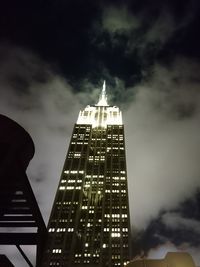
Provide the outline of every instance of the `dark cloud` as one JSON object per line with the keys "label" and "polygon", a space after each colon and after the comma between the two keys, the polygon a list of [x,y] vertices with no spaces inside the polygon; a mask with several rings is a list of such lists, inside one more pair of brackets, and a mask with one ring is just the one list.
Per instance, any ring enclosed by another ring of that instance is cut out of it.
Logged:
{"label": "dark cloud", "polygon": [[[186,251],[190,252],[193,256],[197,264],[199,263],[199,254],[198,249],[200,248],[200,244],[199,240],[200,236],[200,226],[199,221],[200,211],[199,192],[192,197],[182,202],[176,209],[168,211],[164,210],[160,212],[159,216],[151,221],[145,231],[133,232],[133,245],[134,251],[133,255],[145,255],[152,258],[163,258],[167,251]],[[193,210],[195,211],[193,215]]]}
{"label": "dark cloud", "polygon": [[[56,1],[49,0],[44,2],[38,0],[26,2],[22,1],[17,4],[7,2],[1,5],[0,14],[0,26],[2,30],[0,34],[0,39],[9,41],[18,45],[28,48],[38,54],[44,59],[69,78],[75,86],[77,81],[84,78],[90,76],[94,83],[98,76],[104,76],[101,70],[107,68],[111,74],[133,84],[143,77],[143,72],[147,70],[156,60],[166,60],[173,57],[177,53],[184,53],[190,46],[190,51],[194,53],[193,48],[198,47],[196,38],[197,34],[195,30],[199,24],[198,17],[199,5],[198,1],[190,0],[180,4],[179,1],[132,1],[102,1],[98,2],[90,1]],[[194,23],[197,24],[195,28]]]}

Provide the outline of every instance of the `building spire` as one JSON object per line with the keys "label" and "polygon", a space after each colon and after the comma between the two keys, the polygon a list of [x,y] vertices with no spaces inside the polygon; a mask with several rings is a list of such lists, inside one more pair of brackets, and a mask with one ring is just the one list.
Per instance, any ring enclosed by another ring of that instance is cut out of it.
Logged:
{"label": "building spire", "polygon": [[102,91],[105,92],[106,92],[106,81],[104,80]]}
{"label": "building spire", "polygon": [[96,106],[108,106],[107,100],[106,87],[106,82],[104,79],[104,81],[101,93],[99,99],[98,104],[97,102]]}

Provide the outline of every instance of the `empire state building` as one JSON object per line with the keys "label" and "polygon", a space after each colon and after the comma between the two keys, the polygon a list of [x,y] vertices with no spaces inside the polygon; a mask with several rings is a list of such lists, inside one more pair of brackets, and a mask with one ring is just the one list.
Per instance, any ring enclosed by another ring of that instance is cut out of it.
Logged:
{"label": "empire state building", "polygon": [[43,266],[76,267],[86,266],[91,267],[95,266],[102,267],[124,266],[130,258],[130,225],[128,195],[126,162],[124,128],[122,121],[122,114],[118,107],[109,105],[107,101],[105,81],[97,105],[88,105],[84,110],[79,113],[78,119],[74,127],[63,169],[54,202],[48,226],[48,238],[43,260]]}

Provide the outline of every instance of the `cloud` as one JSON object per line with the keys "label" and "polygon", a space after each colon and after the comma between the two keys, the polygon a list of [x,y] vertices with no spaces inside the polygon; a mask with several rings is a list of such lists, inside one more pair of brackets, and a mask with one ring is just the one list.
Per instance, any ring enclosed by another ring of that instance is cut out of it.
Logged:
{"label": "cloud", "polygon": [[134,95],[134,101],[128,106],[123,115],[125,124],[126,134],[128,175],[129,181],[129,193],[132,223],[137,228],[145,228],[149,224],[150,220],[156,217],[162,209],[171,209],[178,206],[184,199],[191,197],[200,185],[200,169],[198,161],[200,154],[199,120],[200,114],[199,65],[191,62],[185,59],[177,59],[171,67],[167,68],[156,64],[149,79],[131,89]]}
{"label": "cloud", "polygon": [[178,213],[176,212],[166,212],[162,217],[162,222],[169,228],[173,230],[178,230],[182,229],[186,231],[189,230],[195,232],[196,234],[200,234],[200,225],[199,221],[198,221],[194,219],[189,218],[185,218]]}
{"label": "cloud", "polygon": [[158,55],[165,47],[165,45],[175,38],[178,43],[184,36],[183,32],[193,20],[196,9],[194,3],[185,4],[185,8],[182,15],[178,19],[176,15],[167,4],[164,3],[153,8],[158,11],[152,14],[152,6],[147,9],[135,12],[133,8],[131,9],[127,4],[119,5],[110,5],[103,8],[101,20],[94,25],[92,43],[102,51],[109,47],[111,51],[115,50],[124,51],[123,55],[119,54],[118,56],[130,57],[134,56],[136,61],[138,56],[141,63],[148,64],[152,62],[149,58],[155,59]]}
{"label": "cloud", "polygon": [[104,7],[102,18],[102,25],[103,29],[107,31],[111,34],[116,33],[127,33],[138,28],[138,22],[137,18],[133,16],[130,12],[125,6],[119,7],[114,6]]}

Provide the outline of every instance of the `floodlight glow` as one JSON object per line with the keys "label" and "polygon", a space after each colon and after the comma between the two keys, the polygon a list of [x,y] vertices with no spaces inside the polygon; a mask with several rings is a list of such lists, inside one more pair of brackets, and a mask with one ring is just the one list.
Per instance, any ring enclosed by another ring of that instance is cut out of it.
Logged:
{"label": "floodlight glow", "polygon": [[99,100],[99,101],[95,106],[91,106],[89,105],[82,111],[80,111],[77,122],[77,124],[87,124],[92,125],[92,128],[99,127],[107,128],[107,125],[122,125],[122,114],[118,107],[114,106],[109,106],[107,102],[107,98],[105,86],[105,81],[103,87]]}

